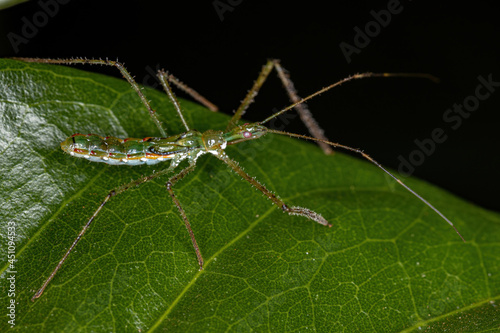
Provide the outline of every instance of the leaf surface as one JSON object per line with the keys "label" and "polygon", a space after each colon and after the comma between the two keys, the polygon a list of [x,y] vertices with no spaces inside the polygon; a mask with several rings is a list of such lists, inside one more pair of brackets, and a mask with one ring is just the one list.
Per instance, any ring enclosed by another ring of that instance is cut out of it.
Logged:
{"label": "leaf surface", "polygon": [[[71,68],[0,60],[0,136],[1,266],[2,311],[15,299],[15,331],[60,331],[125,332],[169,330],[173,332],[244,331],[301,332],[309,330],[339,332],[443,330],[477,332],[499,329],[500,315],[497,304],[500,296],[500,217],[423,182],[409,178],[406,183],[432,203],[454,222],[468,242],[464,243],[442,219],[370,163],[339,153],[328,157],[310,143],[274,135],[230,147],[226,150],[244,169],[289,204],[306,207],[320,213],[334,225],[330,228],[283,212],[213,156],[202,155],[195,170],[173,188],[189,218],[206,265],[200,272],[188,233],[164,186],[168,176],[149,182],[110,199],[38,301],[29,300],[46,279],[108,192],[117,186],[167,167],[163,165],[133,167],[104,165],[70,157],[61,151],[60,142],[73,133],[95,133],[103,136],[134,137],[159,136],[159,132],[138,97],[125,81]],[[225,128],[229,116],[207,110],[191,102],[180,100],[188,123],[200,131]],[[165,93],[148,89],[144,90],[170,135],[184,130]],[[8,258],[8,226],[15,226],[15,273],[10,273]],[[8,297],[12,274],[15,278],[15,297]],[[0,323],[0,331],[11,326],[4,317]]]}

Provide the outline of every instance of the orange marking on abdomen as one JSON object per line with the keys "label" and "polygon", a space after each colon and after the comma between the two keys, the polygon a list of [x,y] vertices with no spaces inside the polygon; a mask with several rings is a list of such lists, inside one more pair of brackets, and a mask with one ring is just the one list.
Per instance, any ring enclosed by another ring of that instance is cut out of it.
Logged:
{"label": "orange marking on abdomen", "polygon": [[86,152],[86,151],[82,149],[80,149],[74,148],[74,153],[81,154],[87,153]]}

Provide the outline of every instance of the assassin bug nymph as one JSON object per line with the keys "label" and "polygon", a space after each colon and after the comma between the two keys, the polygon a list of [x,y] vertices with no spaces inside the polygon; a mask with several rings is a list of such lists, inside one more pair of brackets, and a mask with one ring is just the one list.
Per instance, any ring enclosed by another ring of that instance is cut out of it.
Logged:
{"label": "assassin bug nymph", "polygon": [[[331,153],[331,147],[344,149],[359,154],[382,170],[431,209],[452,226],[461,238],[465,241],[451,221],[432,205],[368,155],[361,150],[329,141],[311,115],[304,102],[322,93],[351,80],[372,77],[418,77],[437,81],[435,77],[427,74],[411,73],[363,73],[350,76],[332,84],[302,99],[297,94],[292,82],[278,60],[268,60],[262,69],[256,81],[229,122],[225,131],[217,130],[208,130],[203,133],[190,128],[185,119],[180,106],[170,86],[171,82],[196,100],[214,112],[217,108],[195,91],[161,69],[157,74],[160,82],[177,112],[187,132],[176,135],[168,136],[151,105],[137,83],[121,63],[105,59],[60,59],[16,58],[26,62],[58,64],[96,64],[116,67],[130,84],[140,98],[160,132],[162,137],[148,137],[141,139],[104,137],[94,134],[74,134],[61,143],[62,150],[72,156],[86,159],[93,162],[101,162],[113,165],[150,165],[169,160],[171,164],[166,168],[149,175],[122,185],[110,191],[81,230],[79,234],[40,289],[32,296],[32,301],[41,296],[48,285],[106,203],[113,197],[133,187],[173,172],[184,159],[190,164],[169,178],[166,183],[167,192],[178,209],[188,231],[197,256],[200,271],[203,267],[203,258],[186,214],[174,193],[173,186],[195,168],[197,159],[203,154],[210,153],[226,164],[241,177],[263,193],[274,204],[290,215],[297,215],[305,217],[326,226],[332,226],[324,217],[310,209],[296,206],[289,206],[276,195],[271,192],[262,184],[249,175],[232,159],[224,151],[227,146],[250,140],[255,140],[269,133],[284,135],[313,141],[319,144],[326,154]],[[237,124],[244,114],[273,68],[277,71],[292,104],[259,122],[241,125]],[[270,129],[263,124],[294,108],[297,112],[313,137]]]}

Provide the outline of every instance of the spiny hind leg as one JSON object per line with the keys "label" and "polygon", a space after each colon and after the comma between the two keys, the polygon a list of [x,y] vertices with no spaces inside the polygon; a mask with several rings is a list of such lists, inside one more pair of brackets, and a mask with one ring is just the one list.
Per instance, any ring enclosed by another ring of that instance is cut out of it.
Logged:
{"label": "spiny hind leg", "polygon": [[177,174],[173,176],[167,181],[166,186],[169,193],[174,203],[178,209],[181,216],[185,224],[185,226],[188,231],[194,248],[196,253],[200,269],[201,271],[203,268],[203,259],[190,224],[185,212],[176,196],[175,195],[173,189],[174,184],[180,180],[193,170],[195,166],[194,163],[187,167]]}
{"label": "spiny hind leg", "polygon": [[73,58],[56,59],[44,58],[12,58],[14,59],[27,62],[41,63],[56,64],[64,64],[68,65],[77,64],[82,64],[101,65],[112,66],[118,69],[122,75],[129,83],[140,98],[142,102],[146,107],[149,113],[155,124],[158,128],[162,136],[166,138],[167,134],[156,114],[156,110],[153,110],[148,100],[142,91],[140,87],[122,63],[116,61],[105,59],[95,59]]}
{"label": "spiny hind leg", "polygon": [[54,277],[65,261],[89,228],[92,223],[98,215],[106,203],[113,197],[117,195],[122,193],[131,188],[147,182],[153,179],[171,172],[173,168],[170,167],[165,169],[148,176],[137,179],[129,183],[120,186],[110,191],[103,201],[101,203],[92,216],[83,227],[78,235],[70,247],[66,252],[55,268],[51,273],[49,277],[45,280],[42,286],[35,294],[31,299],[33,301],[41,296],[46,288]]}
{"label": "spiny hind leg", "polygon": [[283,201],[252,177],[245,172],[238,164],[238,163],[228,157],[226,153],[223,150],[219,150],[217,155],[214,155],[221,160],[234,170],[240,176],[263,193],[267,197],[277,206],[287,213],[291,215],[299,215],[315,221],[323,225],[330,227],[332,226],[328,221],[319,214],[309,209],[295,206],[289,206]]}

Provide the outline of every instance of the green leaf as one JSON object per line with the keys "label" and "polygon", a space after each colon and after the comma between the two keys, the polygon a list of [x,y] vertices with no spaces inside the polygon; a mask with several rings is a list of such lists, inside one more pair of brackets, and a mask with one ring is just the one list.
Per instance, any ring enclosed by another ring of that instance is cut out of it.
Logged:
{"label": "green leaf", "polygon": [[[39,299],[30,300],[110,190],[117,186],[166,167],[162,165],[134,167],[108,165],[70,157],[62,152],[59,143],[74,132],[125,137],[156,136],[160,134],[136,94],[125,81],[71,68],[0,60],[0,108],[1,230],[2,235],[1,262],[2,314],[8,313],[7,305],[14,299],[15,331],[91,332],[184,331],[348,331],[418,331],[422,330],[481,331],[499,329],[500,265],[500,215],[474,206],[424,182],[408,179],[406,183],[436,206],[454,222],[468,242],[463,243],[450,226],[422,203],[370,163],[339,153],[328,157],[310,143],[270,134],[258,140],[228,147],[226,152],[253,176],[288,203],[309,208],[326,217],[334,227],[328,228],[301,217],[288,216],[209,153],[200,158],[196,169],[173,188],[187,214],[205,260],[205,268],[201,272],[186,229],[165,188],[166,176],[112,197]],[[193,103],[181,100],[188,124],[199,130],[224,129],[229,116],[211,112]],[[144,90],[170,135],[182,132],[183,127],[165,93],[148,89]],[[8,225],[15,228],[14,248],[17,261],[8,269]],[[0,332],[10,327],[8,316],[2,315]],[[15,287],[15,296],[8,296],[10,287]]]}
{"label": "green leaf", "polygon": [[11,7],[19,4],[25,2],[29,1],[27,0],[0,0],[0,10],[3,9]]}

